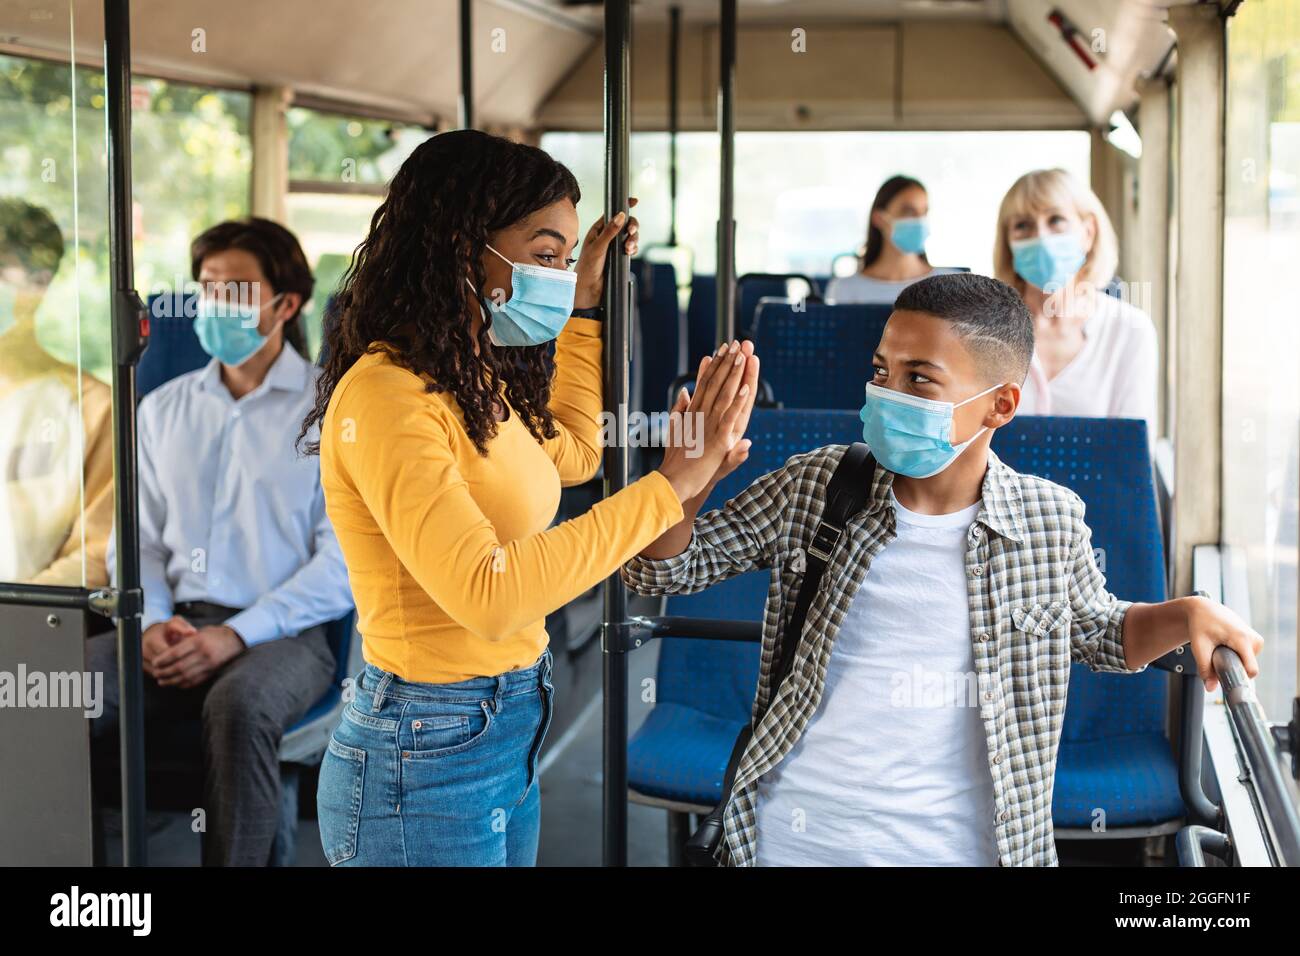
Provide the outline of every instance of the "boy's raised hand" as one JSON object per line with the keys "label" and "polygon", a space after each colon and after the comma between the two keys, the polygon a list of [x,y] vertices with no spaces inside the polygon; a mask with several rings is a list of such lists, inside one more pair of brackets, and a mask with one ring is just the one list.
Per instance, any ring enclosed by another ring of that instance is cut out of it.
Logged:
{"label": "boy's raised hand", "polygon": [[659,470],[673,486],[681,501],[686,502],[708,488],[723,467],[735,468],[747,455],[749,446],[740,439],[752,408],[757,376],[751,345],[736,341],[725,345],[701,362],[694,393],[688,400],[679,394],[670,421],[670,438]]}
{"label": "boy's raised hand", "polygon": [[1257,657],[1264,647],[1263,638],[1234,612],[1222,604],[1203,598],[1191,599],[1188,615],[1188,640],[1201,677],[1208,691],[1213,692],[1219,685],[1212,659],[1215,648],[1222,645],[1233,649],[1241,659],[1248,676],[1254,679],[1259,673]]}

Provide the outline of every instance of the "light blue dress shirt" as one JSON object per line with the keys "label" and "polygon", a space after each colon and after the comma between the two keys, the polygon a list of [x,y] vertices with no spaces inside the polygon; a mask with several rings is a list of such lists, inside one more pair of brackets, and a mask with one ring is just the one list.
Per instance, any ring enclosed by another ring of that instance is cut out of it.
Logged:
{"label": "light blue dress shirt", "polygon": [[[144,597],[143,628],[172,617],[175,603],[199,600],[244,609],[226,622],[249,646],[291,635],[346,614],[353,605],[345,563],[325,509],[317,456],[300,456],[294,445],[302,422],[314,401],[315,369],[286,343],[262,384],[237,402],[222,382],[218,361],[165,383],[143,399],[138,410],[138,435],[141,574]],[[110,539],[107,556],[110,573],[115,578],[115,541]]]}

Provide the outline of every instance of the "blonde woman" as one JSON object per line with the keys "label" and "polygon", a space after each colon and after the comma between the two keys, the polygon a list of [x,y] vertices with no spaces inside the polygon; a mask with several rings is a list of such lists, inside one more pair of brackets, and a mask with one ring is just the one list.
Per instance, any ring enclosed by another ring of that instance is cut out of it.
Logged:
{"label": "blonde woman", "polygon": [[1158,381],[1158,357],[1155,327],[1147,313],[1103,291],[1114,277],[1118,256],[1115,232],[1096,194],[1062,169],[1030,171],[1015,182],[1001,203],[994,254],[995,277],[1018,289],[1035,322],[1035,352],[1018,411],[1022,414],[1139,418],[1147,422],[1149,438],[1154,439]]}

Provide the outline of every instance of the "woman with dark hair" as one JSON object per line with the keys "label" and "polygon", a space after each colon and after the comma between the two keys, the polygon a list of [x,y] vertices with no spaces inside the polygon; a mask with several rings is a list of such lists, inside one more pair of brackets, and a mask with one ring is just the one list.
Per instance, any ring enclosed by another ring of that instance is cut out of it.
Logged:
{"label": "woman with dark hair", "polygon": [[929,275],[956,271],[931,267],[924,251],[929,234],[927,193],[923,185],[914,178],[898,175],[885,181],[875,195],[868,221],[868,231],[859,271],[853,275],[833,278],[828,286],[825,297],[828,302],[892,304],[899,293],[910,284]]}
{"label": "woman with dark hair", "polygon": [[569,170],[538,149],[470,130],[442,133],[419,146],[398,171],[342,284],[314,409],[304,424],[302,438],[320,424],[319,452],[326,503],[349,569],[367,663],[322,764],[317,800],[323,849],[331,865],[533,865],[541,816],[535,764],[553,706],[545,617],[599,582],[682,518],[684,503],[706,492],[711,479],[748,455],[742,435],[756,388],[757,364],[750,347],[732,343],[702,363],[694,397],[677,402],[703,442],[666,448],[663,466],[574,519],[552,526],[562,486],[587,481],[600,465],[602,299],[607,248],[622,231],[629,255],[637,249],[637,223],[624,212],[588,230],[575,271],[568,270],[578,237],[578,185]]}

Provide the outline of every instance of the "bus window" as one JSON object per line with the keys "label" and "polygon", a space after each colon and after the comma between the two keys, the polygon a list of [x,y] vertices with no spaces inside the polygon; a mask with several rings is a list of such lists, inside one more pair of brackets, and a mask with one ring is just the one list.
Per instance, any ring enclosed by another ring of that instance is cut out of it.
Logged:
{"label": "bus window", "polygon": [[299,238],[315,277],[314,297],[304,312],[309,349],[313,356],[318,355],[325,307],[348,267],[353,250],[366,236],[372,216],[383,199],[386,183],[412,149],[429,136],[430,132],[417,127],[296,107],[288,110],[290,188],[285,200],[285,223]]}
{"label": "bus window", "polygon": [[[1056,131],[868,132],[741,132],[736,138],[737,273],[795,271],[826,276],[836,255],[863,245],[869,207],[880,182],[899,172],[921,179],[930,193],[933,234],[928,249],[932,263],[989,272],[998,200],[1019,174],[1034,168],[1062,166],[1086,183],[1089,179],[1090,147],[1088,133],[1075,130]],[[694,249],[696,272],[714,273],[719,147],[716,132],[691,132],[678,136],[679,165],[690,174],[679,177],[678,241]],[[665,133],[637,133],[632,136],[632,177],[647,227],[646,240],[659,243],[666,238],[668,184]],[[542,136],[541,146],[571,167],[583,187],[582,222],[598,215],[602,198],[601,133],[548,132]]]}
{"label": "bus window", "polygon": [[97,255],[104,243],[102,74],[98,89],[87,71],[60,64],[0,55],[0,124],[6,131],[5,160],[0,171],[0,581],[26,584],[94,587],[108,583],[103,557],[112,520],[111,404],[109,387],[92,372],[106,377],[108,365],[106,256]]}
{"label": "bus window", "polygon": [[1300,96],[1300,19],[1283,5],[1243,4],[1229,21],[1225,157],[1223,434],[1224,454],[1223,533],[1228,555],[1244,569],[1249,588],[1251,623],[1266,639],[1270,664],[1256,681],[1259,700],[1270,719],[1287,721],[1296,691],[1298,498],[1300,483],[1300,331],[1291,286],[1294,263],[1300,259]]}
{"label": "bus window", "polygon": [[[0,505],[0,580],[93,588],[108,583],[103,554],[112,524],[110,282],[104,173],[105,85],[102,70],[59,62],[0,55],[0,123],[11,133],[0,178],[0,274],[0,458],[5,464]],[[246,213],[251,159],[248,94],[137,77],[132,85],[135,196],[133,232],[137,287],[152,292],[181,287],[189,278],[189,239],[209,222]]]}

